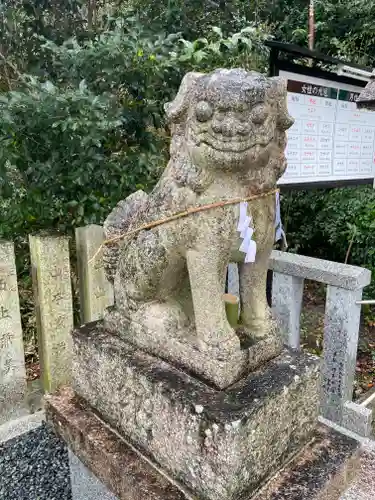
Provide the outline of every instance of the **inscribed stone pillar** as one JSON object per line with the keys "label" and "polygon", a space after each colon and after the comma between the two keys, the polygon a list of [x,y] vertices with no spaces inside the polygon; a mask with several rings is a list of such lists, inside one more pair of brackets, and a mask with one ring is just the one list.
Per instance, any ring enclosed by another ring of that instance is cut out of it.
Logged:
{"label": "inscribed stone pillar", "polygon": [[71,363],[71,332],[73,328],[73,315],[70,270],[68,237],[43,236],[30,236],[30,248],[37,319],[39,351],[41,362],[42,379],[44,390],[49,392],[70,381]]}
{"label": "inscribed stone pillar", "polygon": [[353,387],[355,372],[358,342],[358,337],[361,308],[356,302],[362,299],[362,289],[356,290],[350,290],[328,285],[327,290],[324,337],[324,357],[322,369],[323,378],[322,399],[322,415],[326,418],[335,422],[341,423],[345,403],[352,400]]}
{"label": "inscribed stone pillar", "polygon": [[14,251],[14,247],[13,243],[7,242],[0,242],[0,424],[21,415],[25,412],[26,379],[24,353],[20,312]]}

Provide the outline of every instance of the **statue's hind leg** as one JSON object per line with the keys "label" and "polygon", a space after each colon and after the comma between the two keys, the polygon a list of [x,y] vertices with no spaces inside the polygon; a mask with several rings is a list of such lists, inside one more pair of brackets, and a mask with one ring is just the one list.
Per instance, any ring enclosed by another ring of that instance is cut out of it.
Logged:
{"label": "statue's hind leg", "polygon": [[[173,250],[173,245],[168,245],[163,242],[162,233],[157,230],[142,233],[127,245],[120,260],[117,274],[115,280],[115,293],[116,297],[115,312],[116,317],[121,316],[123,325],[127,326],[128,333],[124,329],[123,333],[131,335],[132,331],[142,331],[143,335],[155,336],[155,332],[159,332],[161,338],[168,331],[177,331],[187,326],[188,320],[179,300],[180,292],[179,287],[183,280],[184,266],[184,259]],[[176,280],[176,274],[180,275],[180,279]],[[185,264],[185,274],[187,273]]]}

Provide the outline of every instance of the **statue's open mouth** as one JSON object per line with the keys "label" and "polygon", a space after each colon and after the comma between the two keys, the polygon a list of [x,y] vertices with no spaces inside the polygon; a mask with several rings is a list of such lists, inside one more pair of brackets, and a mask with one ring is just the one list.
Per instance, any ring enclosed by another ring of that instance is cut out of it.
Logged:
{"label": "statue's open mouth", "polygon": [[244,143],[236,142],[235,141],[231,142],[221,143],[220,145],[216,144],[214,144],[206,140],[200,142],[204,144],[205,144],[211,148],[217,150],[215,151],[225,152],[242,153],[248,151],[252,146],[252,145]]}
{"label": "statue's open mouth", "polygon": [[257,147],[260,148],[265,147],[271,142],[262,143],[262,144],[258,142],[254,143],[250,138],[246,139],[239,138],[238,136],[229,138],[228,137],[222,138],[218,138],[208,134],[204,134],[204,137],[197,138],[197,144],[204,144],[213,149],[220,152],[237,153],[243,153],[248,151],[253,148]]}

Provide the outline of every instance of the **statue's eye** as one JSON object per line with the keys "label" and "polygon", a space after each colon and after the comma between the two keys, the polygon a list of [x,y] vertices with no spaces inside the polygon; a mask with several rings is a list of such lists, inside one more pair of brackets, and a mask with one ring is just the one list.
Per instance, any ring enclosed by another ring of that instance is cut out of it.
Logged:
{"label": "statue's eye", "polygon": [[205,122],[209,120],[212,116],[213,114],[213,110],[211,106],[208,102],[204,101],[200,101],[197,105],[195,111],[197,120],[201,122]]}
{"label": "statue's eye", "polygon": [[256,124],[260,125],[264,123],[268,116],[268,112],[264,106],[258,106],[257,108],[253,109],[251,115],[251,119],[254,124]]}

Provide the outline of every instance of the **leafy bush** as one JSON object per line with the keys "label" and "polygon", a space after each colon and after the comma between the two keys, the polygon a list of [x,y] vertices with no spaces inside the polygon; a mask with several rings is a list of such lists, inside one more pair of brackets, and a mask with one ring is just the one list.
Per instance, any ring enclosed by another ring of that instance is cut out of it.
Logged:
{"label": "leafy bush", "polygon": [[[308,32],[308,16],[309,2],[305,0],[280,0],[272,2],[264,0],[169,0],[154,2],[147,0],[128,0],[125,9],[129,12],[129,7],[137,13],[145,24],[152,18],[154,29],[168,31],[181,31],[187,38],[205,37],[210,25],[220,26],[225,33],[237,31],[246,23],[265,24],[277,40],[307,46]],[[315,47],[323,53],[338,56],[350,61],[374,67],[375,51],[375,5],[365,0],[314,0],[316,30]]]}
{"label": "leafy bush", "polygon": [[[291,251],[340,262],[366,267],[375,275],[375,192],[372,187],[364,187],[323,190],[317,190],[306,192],[293,192],[284,197],[283,206],[284,220]],[[365,291],[367,297],[375,298],[375,281]]]}
{"label": "leafy bush", "polygon": [[[28,78],[24,85],[24,91],[12,91],[0,96],[0,159],[1,191],[3,200],[7,200],[6,210],[2,212],[1,230],[3,234],[8,230],[14,235],[36,229],[53,227],[62,230],[102,219],[112,201],[131,191],[137,183],[147,182],[150,176],[150,163],[133,155],[131,151],[121,150],[121,132],[122,122],[121,111],[108,95],[95,96],[82,81],[78,88],[61,90],[50,82],[42,83],[34,78]],[[138,167],[136,183],[131,169],[136,161]]]}
{"label": "leafy bush", "polygon": [[259,21],[259,19],[254,19],[253,13],[257,8],[256,3],[242,0],[172,0],[156,2],[150,2],[150,0],[130,0],[120,9],[124,12],[134,12],[143,24],[147,24],[151,18],[153,21],[152,25],[154,30],[169,32],[181,32],[183,36],[192,39],[208,35],[212,25],[220,26],[226,34],[235,32],[248,23],[254,21]]}
{"label": "leafy bush", "polygon": [[[373,67],[375,59],[375,4],[366,0],[315,0],[314,3],[316,32],[315,37],[315,48],[322,53],[342,58],[346,60]],[[308,13],[309,3],[305,0],[280,0],[276,2],[264,2],[260,12],[260,20],[272,26],[272,32],[278,40],[307,46],[308,32]]]}
{"label": "leafy bush", "polygon": [[47,0],[3,0],[0,4],[0,89],[8,89],[13,87],[19,73],[28,72],[46,74],[49,66],[48,54],[43,50],[43,37],[60,43],[72,36],[87,36],[87,22],[84,15],[82,0],[55,0],[51,2]]}
{"label": "leafy bush", "polygon": [[258,65],[265,65],[266,57],[263,41],[266,35],[259,29],[249,27],[226,39],[219,29],[214,29],[207,38],[191,42],[174,35],[152,35],[133,20],[119,23],[112,30],[82,42],[72,39],[59,45],[49,41],[42,47],[50,53],[51,79],[44,82],[40,77],[25,75],[19,78],[16,90],[5,92],[0,97],[0,194],[4,207],[0,216],[0,232],[2,237],[25,235],[33,229],[52,228],[70,232],[75,226],[102,221],[115,203],[137,188],[149,189],[158,177],[167,157],[168,136],[164,121],[163,105],[174,96],[184,72],[202,68],[206,71],[217,66],[245,65],[252,68]]}

